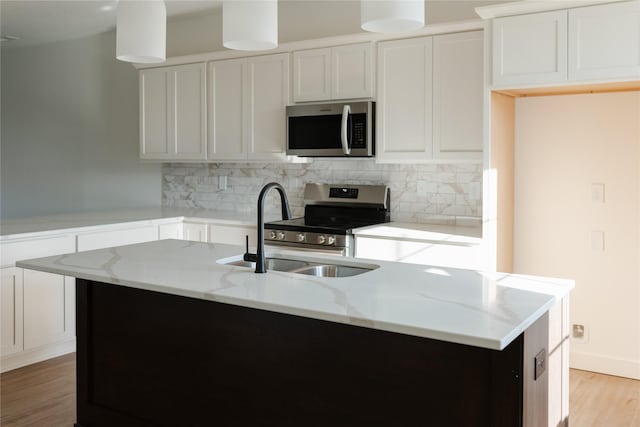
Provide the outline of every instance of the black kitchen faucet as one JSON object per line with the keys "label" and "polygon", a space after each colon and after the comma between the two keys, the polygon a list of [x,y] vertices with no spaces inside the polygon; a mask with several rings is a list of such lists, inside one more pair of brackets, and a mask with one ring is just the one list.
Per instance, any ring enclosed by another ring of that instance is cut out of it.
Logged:
{"label": "black kitchen faucet", "polygon": [[257,205],[257,243],[256,254],[249,253],[248,246],[248,236],[246,242],[246,252],[243,257],[244,261],[255,262],[256,264],[255,273],[266,273],[266,263],[264,251],[264,207],[266,195],[273,187],[279,192],[281,201],[282,219],[287,220],[291,219],[291,215],[285,189],[278,183],[272,182],[265,185],[262,189],[259,195]]}

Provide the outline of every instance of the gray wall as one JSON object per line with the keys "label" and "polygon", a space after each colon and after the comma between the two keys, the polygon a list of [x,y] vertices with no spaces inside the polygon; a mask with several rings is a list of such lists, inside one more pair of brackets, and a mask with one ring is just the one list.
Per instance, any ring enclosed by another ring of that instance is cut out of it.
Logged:
{"label": "gray wall", "polygon": [[161,164],[144,164],[139,160],[138,111],[138,73],[131,65],[115,60],[115,32],[81,39],[23,48],[3,48],[1,54],[1,168],[0,173],[1,217],[8,218],[83,211],[151,206],[159,206],[161,199]]}

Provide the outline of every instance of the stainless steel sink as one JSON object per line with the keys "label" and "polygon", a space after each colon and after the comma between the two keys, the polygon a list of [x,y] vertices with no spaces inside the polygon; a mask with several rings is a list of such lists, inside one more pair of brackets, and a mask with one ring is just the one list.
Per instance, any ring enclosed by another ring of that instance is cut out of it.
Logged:
{"label": "stainless steel sink", "polygon": [[[363,266],[353,266],[338,264],[321,263],[284,258],[268,257],[266,260],[266,266],[267,270],[286,272],[318,277],[329,277],[334,278],[349,277],[365,273],[379,267],[371,265]],[[256,263],[245,261],[241,259],[223,263],[226,265],[239,266],[254,269]]]}
{"label": "stainless steel sink", "polygon": [[373,268],[368,268],[329,264],[324,264],[322,265],[311,265],[290,271],[290,272],[318,277],[349,277],[361,274],[373,270]]}

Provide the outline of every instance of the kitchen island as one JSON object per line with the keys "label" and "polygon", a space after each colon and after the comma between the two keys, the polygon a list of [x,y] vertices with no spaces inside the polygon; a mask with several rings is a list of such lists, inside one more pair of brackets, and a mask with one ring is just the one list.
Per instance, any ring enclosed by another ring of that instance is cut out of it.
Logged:
{"label": "kitchen island", "polygon": [[[542,363],[544,346],[534,342],[543,330],[546,312],[574,286],[572,281],[480,272],[369,260],[325,258],[346,265],[375,268],[367,273],[347,278],[323,278],[273,271],[260,275],[245,267],[226,265],[242,257],[242,247],[170,240],[166,240],[18,262],[20,267],[77,277],[78,390],[78,426],[127,425],[276,425],[335,426],[414,425],[418,425],[521,426],[528,413],[543,410],[541,402],[525,391],[535,375],[540,385],[545,378],[544,365],[529,373],[534,359],[527,354],[532,350]],[[281,253],[280,257],[319,261],[323,258]]]}

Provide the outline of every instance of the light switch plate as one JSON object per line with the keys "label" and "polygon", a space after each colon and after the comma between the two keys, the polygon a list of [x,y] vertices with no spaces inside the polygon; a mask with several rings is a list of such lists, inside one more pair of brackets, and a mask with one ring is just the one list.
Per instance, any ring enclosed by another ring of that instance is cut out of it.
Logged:
{"label": "light switch plate", "polygon": [[605,200],[605,188],[604,184],[600,183],[593,183],[591,188],[592,202],[598,204],[604,204]]}

